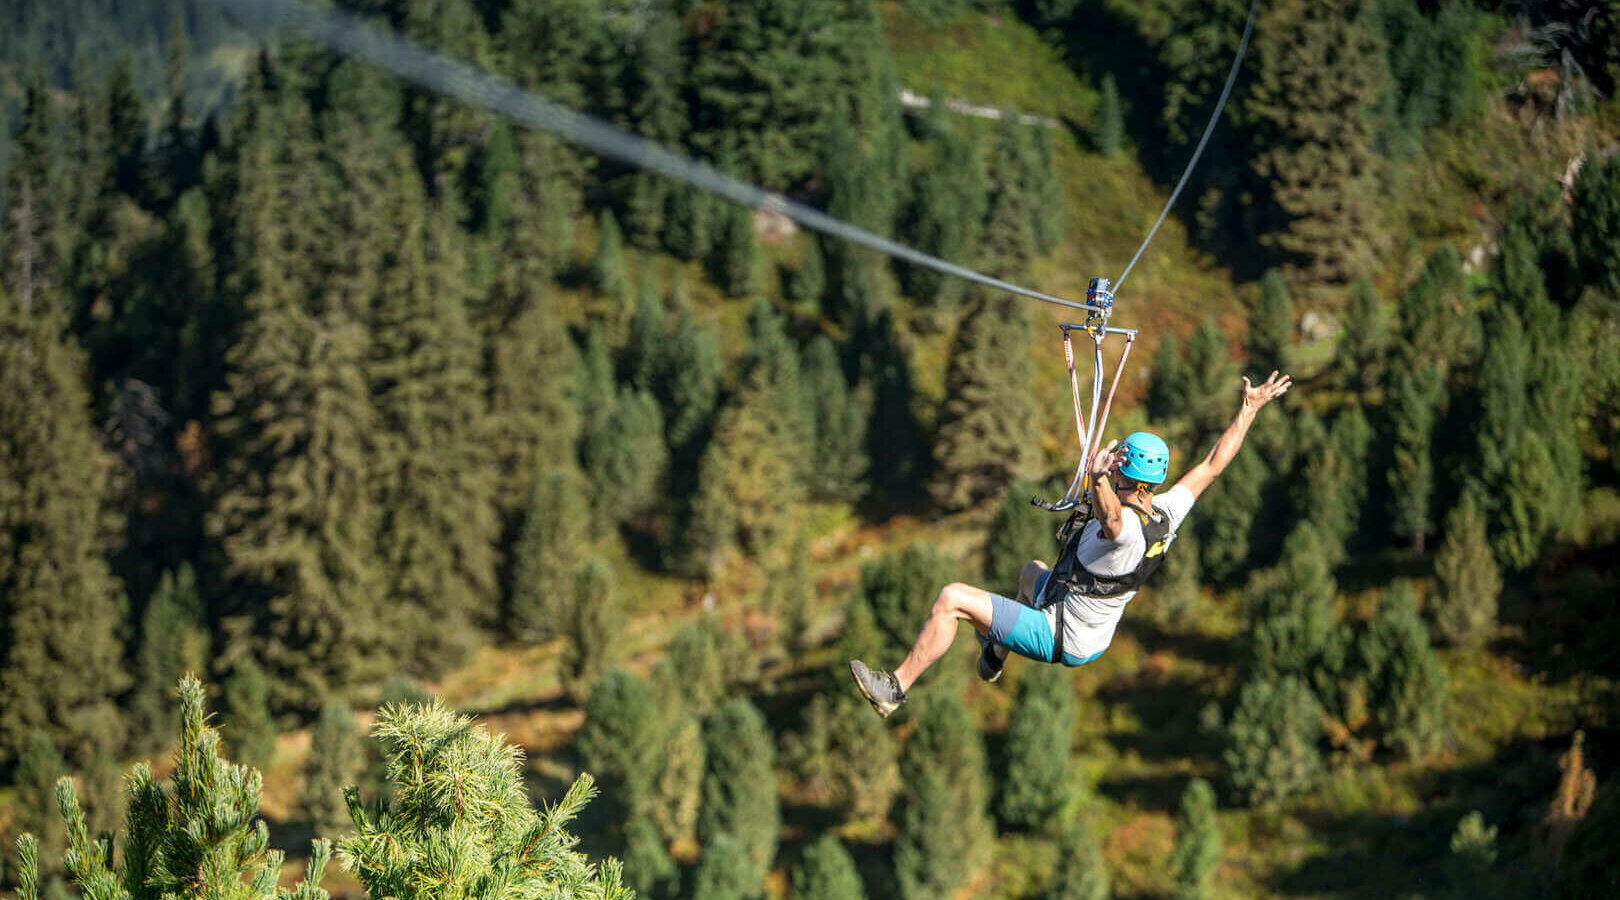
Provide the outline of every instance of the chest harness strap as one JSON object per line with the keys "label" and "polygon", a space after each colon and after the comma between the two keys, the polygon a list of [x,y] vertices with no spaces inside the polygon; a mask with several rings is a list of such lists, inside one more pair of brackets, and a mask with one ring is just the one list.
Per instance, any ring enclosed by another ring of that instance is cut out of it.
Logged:
{"label": "chest harness strap", "polygon": [[1138,516],[1141,521],[1146,548],[1142,559],[1133,571],[1119,576],[1101,576],[1086,570],[1079,561],[1078,546],[1086,525],[1091,521],[1091,507],[1087,504],[1075,512],[1064,525],[1065,538],[1056,564],[1046,582],[1041,597],[1036,598],[1036,610],[1056,604],[1053,647],[1050,663],[1064,663],[1066,600],[1073,594],[1099,599],[1106,599],[1139,589],[1163,562],[1165,552],[1174,539],[1169,517],[1163,510],[1155,506],[1151,516],[1131,506],[1124,507]]}

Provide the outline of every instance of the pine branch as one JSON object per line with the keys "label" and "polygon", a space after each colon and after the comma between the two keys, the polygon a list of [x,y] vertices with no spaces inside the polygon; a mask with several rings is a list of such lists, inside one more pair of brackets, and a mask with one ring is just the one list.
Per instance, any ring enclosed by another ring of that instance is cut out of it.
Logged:
{"label": "pine branch", "polygon": [[38,885],[38,841],[32,834],[24,834],[17,839],[19,866],[17,900],[39,900]]}
{"label": "pine branch", "polygon": [[88,900],[130,900],[129,892],[124,890],[108,866],[109,847],[90,839],[74,783],[71,778],[63,777],[56,783],[56,797],[59,809],[65,821],[69,844],[64,856],[65,865]]}

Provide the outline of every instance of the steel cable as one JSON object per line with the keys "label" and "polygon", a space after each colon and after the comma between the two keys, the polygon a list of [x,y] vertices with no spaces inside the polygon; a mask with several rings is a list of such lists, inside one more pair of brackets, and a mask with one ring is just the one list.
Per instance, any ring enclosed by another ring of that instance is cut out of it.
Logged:
{"label": "steel cable", "polygon": [[753,208],[776,212],[812,230],[870,248],[906,262],[1012,294],[1070,308],[1095,311],[1095,307],[1026,288],[947,261],[883,237],[669,151],[649,141],[532,94],[506,80],[444,56],[342,11],[312,7],[297,0],[218,0],[248,23],[262,27],[290,27],[340,53],[368,62],[414,84],[478,105],[635,167],[653,171]]}

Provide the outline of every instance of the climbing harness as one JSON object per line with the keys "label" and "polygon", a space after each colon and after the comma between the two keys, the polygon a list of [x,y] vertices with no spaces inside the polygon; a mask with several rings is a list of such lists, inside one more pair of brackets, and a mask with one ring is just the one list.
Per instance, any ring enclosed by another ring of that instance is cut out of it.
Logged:
{"label": "climbing harness", "polygon": [[1089,571],[1079,562],[1078,547],[1085,524],[1090,520],[1089,509],[1084,513],[1076,511],[1065,525],[1068,535],[1064,540],[1057,563],[1048,576],[1041,597],[1031,599],[1037,610],[1055,605],[1054,638],[1051,663],[1064,663],[1064,632],[1068,597],[1074,595],[1097,599],[1106,599],[1139,589],[1163,562],[1165,551],[1176,536],[1170,529],[1170,517],[1155,506],[1151,515],[1127,504],[1124,508],[1140,518],[1146,545],[1144,556],[1133,571],[1120,576],[1100,576]]}

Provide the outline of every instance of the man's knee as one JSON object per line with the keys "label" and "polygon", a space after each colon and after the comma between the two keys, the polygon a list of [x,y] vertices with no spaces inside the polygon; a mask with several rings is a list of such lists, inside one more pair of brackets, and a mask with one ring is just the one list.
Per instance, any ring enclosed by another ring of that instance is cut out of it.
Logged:
{"label": "man's knee", "polygon": [[966,596],[965,590],[967,586],[961,583],[950,583],[941,588],[932,607],[931,614],[959,617],[964,616],[964,603]]}
{"label": "man's knee", "polygon": [[989,593],[979,588],[962,583],[951,583],[941,589],[931,610],[931,616],[945,616],[971,623],[983,630],[989,627],[993,614],[993,608]]}

